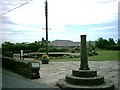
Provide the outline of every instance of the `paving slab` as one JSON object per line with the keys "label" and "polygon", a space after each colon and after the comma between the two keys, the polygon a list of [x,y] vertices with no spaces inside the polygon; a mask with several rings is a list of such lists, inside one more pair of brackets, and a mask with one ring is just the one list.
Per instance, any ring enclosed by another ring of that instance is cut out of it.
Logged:
{"label": "paving slab", "polygon": [[[34,79],[31,81],[38,82],[54,87],[56,87],[57,89],[56,83],[57,83],[59,79],[66,78],[64,77],[68,74],[71,74],[72,72],[72,70],[78,70],[80,66],[80,61],[63,61],[57,62],[58,61],[54,62],[49,62],[49,64],[41,64],[41,67],[39,73],[40,71],[40,78],[38,79]],[[115,85],[115,87],[119,88],[118,87],[119,84],[120,86],[120,83],[118,79],[119,74],[118,76],[119,66],[120,62],[116,61],[89,61],[88,64],[89,62],[89,66],[91,70],[97,70],[98,74],[98,75],[102,75],[103,76],[107,79],[112,80]]]}

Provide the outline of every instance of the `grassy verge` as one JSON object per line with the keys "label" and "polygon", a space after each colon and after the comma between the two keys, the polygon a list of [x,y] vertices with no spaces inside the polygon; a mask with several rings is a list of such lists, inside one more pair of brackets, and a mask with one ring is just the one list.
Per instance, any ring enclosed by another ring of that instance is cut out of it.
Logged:
{"label": "grassy verge", "polygon": [[[120,51],[116,51],[104,50],[99,50],[97,51],[98,55],[90,56],[88,58],[89,61],[115,61],[119,60],[118,57],[118,53],[120,53]],[[55,59],[50,59],[50,61],[80,61],[80,58],[53,58]]]}

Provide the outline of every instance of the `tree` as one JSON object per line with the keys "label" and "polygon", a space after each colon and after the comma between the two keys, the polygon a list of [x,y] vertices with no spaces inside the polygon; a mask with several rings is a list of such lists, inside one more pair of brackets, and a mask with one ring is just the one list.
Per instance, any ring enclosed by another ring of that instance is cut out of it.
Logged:
{"label": "tree", "polygon": [[88,41],[88,51],[90,51],[94,48],[94,44],[93,46],[92,41]]}
{"label": "tree", "polygon": [[99,38],[96,42],[95,40],[96,44],[96,47],[103,49],[113,50],[117,50],[120,49],[120,45],[119,44],[120,44],[120,40],[119,38],[117,44],[118,44],[117,46],[116,43],[115,43],[113,38],[109,38],[108,40],[101,38]]}
{"label": "tree", "polygon": [[20,53],[20,50],[24,50],[24,51],[28,50],[28,44],[24,42],[22,43],[17,43],[13,45],[13,49],[15,53]]}
{"label": "tree", "polygon": [[40,41],[36,41],[33,43],[31,43],[27,46],[29,46],[29,50],[31,50],[33,52],[37,52],[41,46],[41,42]]}
{"label": "tree", "polygon": [[41,43],[41,47],[44,48],[45,48],[46,44],[46,40],[43,38],[42,37]]}
{"label": "tree", "polygon": [[103,46],[103,38],[100,38],[96,41],[95,42],[97,47],[99,48],[103,48],[102,44]]}
{"label": "tree", "polygon": [[6,42],[2,43],[2,52],[12,52],[13,51],[13,47],[14,43],[9,42]]}
{"label": "tree", "polygon": [[118,39],[117,44],[120,45],[120,39]]}
{"label": "tree", "polygon": [[114,38],[109,38],[109,42],[108,40],[109,44],[110,45],[115,45],[115,43],[113,39]]}
{"label": "tree", "polygon": [[108,45],[109,43],[106,39],[100,38],[96,41],[95,42],[97,47],[103,49],[105,49]]}

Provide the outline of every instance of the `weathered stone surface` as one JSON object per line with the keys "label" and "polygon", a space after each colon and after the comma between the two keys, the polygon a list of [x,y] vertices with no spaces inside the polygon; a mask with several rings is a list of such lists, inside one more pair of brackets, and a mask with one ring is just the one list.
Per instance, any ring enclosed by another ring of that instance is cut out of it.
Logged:
{"label": "weathered stone surface", "polygon": [[108,80],[104,81],[106,82],[100,85],[79,85],[69,84],[69,83],[64,80],[66,79],[60,79],[57,83],[58,86],[63,90],[114,90],[114,87],[113,82],[112,82]]}
{"label": "weathered stone surface", "polygon": [[66,75],[66,79],[65,77],[66,82],[71,83],[69,84],[80,85],[97,85],[105,83],[104,82],[104,77],[103,76],[89,77],[90,78],[86,77],[77,77],[70,75]]}
{"label": "weathered stone surface", "polygon": [[97,76],[97,71],[95,70],[72,70],[72,72],[73,76],[80,77],[93,77]]}
{"label": "weathered stone surface", "polygon": [[86,35],[81,35],[81,52],[80,57],[81,59],[80,68],[78,69],[83,70],[89,70],[90,69],[88,65],[88,59],[87,54],[86,41]]}
{"label": "weathered stone surface", "polygon": [[[39,79],[33,79],[31,80],[38,83],[42,83],[52,87],[56,87],[59,88],[56,86],[56,82],[57,83],[59,79],[63,78],[68,74],[72,74],[72,70],[75,69],[76,71],[79,67],[80,63],[79,61],[55,61],[56,62],[52,61],[53,62],[49,61],[51,62],[47,65],[45,64],[41,64],[41,67],[40,72],[41,78]],[[118,88],[120,86],[120,82],[118,82],[118,75],[119,77],[118,70],[118,61],[89,61],[89,65],[91,70],[97,70],[98,75],[103,76],[105,76],[105,79],[109,79],[109,80],[113,81],[113,82],[115,86],[115,88]],[[120,89],[116,89],[114,90],[118,90]]]}

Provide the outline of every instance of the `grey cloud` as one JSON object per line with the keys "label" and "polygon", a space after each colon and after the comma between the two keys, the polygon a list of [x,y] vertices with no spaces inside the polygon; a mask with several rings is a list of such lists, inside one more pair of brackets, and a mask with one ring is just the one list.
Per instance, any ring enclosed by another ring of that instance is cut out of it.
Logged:
{"label": "grey cloud", "polygon": [[9,17],[4,16],[3,15],[0,19],[2,22],[2,24],[17,24],[13,22],[12,22]]}

